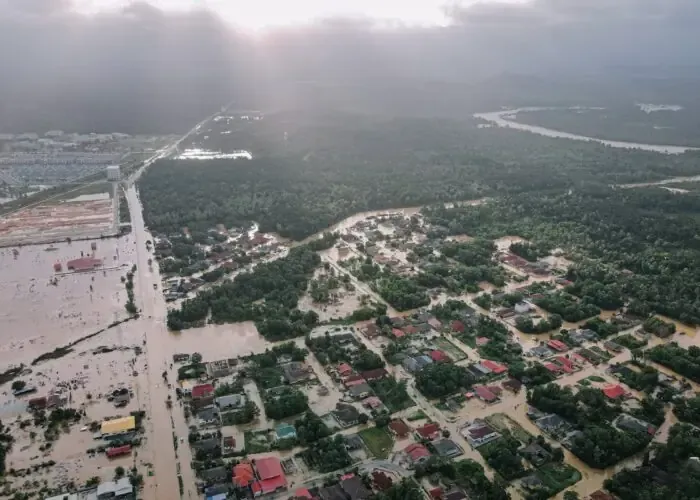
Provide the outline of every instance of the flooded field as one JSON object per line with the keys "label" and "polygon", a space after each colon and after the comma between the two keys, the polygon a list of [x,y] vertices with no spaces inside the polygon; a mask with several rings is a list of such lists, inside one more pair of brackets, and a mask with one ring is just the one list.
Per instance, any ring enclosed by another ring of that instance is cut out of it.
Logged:
{"label": "flooded field", "polygon": [[[121,238],[96,241],[96,250],[91,250],[91,242],[58,243],[48,246],[36,245],[17,248],[17,254],[10,248],[0,249],[0,319],[3,325],[0,335],[0,363],[7,365],[26,363],[43,353],[101,329],[113,322],[128,317],[124,307],[127,299],[125,287],[121,279],[134,263],[133,241],[128,235]],[[81,272],[71,272],[66,269],[67,261],[87,256],[102,260],[103,264],[93,271]],[[54,269],[55,263],[61,263],[61,272]]]}

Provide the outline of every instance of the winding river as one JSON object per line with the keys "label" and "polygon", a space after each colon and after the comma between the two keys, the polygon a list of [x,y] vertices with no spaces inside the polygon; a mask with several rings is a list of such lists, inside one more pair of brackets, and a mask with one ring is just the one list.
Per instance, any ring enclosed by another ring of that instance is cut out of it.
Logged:
{"label": "winding river", "polygon": [[606,140],[592,137],[584,136],[527,124],[515,121],[518,114],[535,111],[555,110],[559,108],[545,107],[525,107],[516,109],[505,110],[483,113],[477,113],[472,116],[489,122],[499,127],[510,128],[533,133],[549,137],[566,139],[589,142],[597,142],[604,145],[616,148],[631,149],[636,149],[667,154],[682,154],[688,151],[698,150],[699,148],[681,146],[659,145]]}

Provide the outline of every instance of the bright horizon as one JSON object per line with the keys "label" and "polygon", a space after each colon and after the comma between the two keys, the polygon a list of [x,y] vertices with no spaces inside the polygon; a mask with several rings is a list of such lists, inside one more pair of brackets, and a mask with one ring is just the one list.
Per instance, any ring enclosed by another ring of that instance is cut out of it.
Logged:
{"label": "bright horizon", "polygon": [[[521,3],[528,0],[367,0],[178,0],[148,0],[147,3],[165,11],[183,11],[205,9],[214,12],[227,22],[237,27],[249,30],[262,30],[273,27],[284,26],[304,25],[320,19],[336,17],[365,18],[392,23],[396,22],[411,26],[427,26],[444,25],[449,22],[444,10],[452,6],[467,6],[479,3]],[[123,8],[139,1],[129,0],[74,0],[73,3],[77,11],[89,14]]]}

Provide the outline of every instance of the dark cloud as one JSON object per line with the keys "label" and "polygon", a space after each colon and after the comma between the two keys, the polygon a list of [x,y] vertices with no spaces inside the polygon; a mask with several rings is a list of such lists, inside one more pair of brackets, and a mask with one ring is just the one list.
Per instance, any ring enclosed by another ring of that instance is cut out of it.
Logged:
{"label": "dark cloud", "polygon": [[[546,86],[530,77],[547,78],[607,77],[623,68],[644,68],[645,74],[670,76],[679,66],[700,77],[696,27],[700,19],[700,0],[537,0],[524,4],[485,3],[449,11],[454,24],[448,27],[381,29],[370,19],[324,19],[310,26],[280,29],[260,37],[249,37],[233,30],[212,13],[202,10],[185,13],[162,12],[142,1],[120,11],[85,17],[71,12],[68,0],[0,0],[0,45],[16,49],[0,51],[0,129],[65,128],[136,131],[182,130],[224,103],[235,100],[243,107],[264,107],[268,109],[315,106],[376,109],[403,109],[458,110],[457,101],[467,95],[477,101],[476,85],[486,80],[493,95],[504,98],[524,81],[547,94]],[[510,78],[512,86],[497,94],[491,81],[500,74],[526,75],[530,80]],[[417,96],[430,94],[421,105]]]}

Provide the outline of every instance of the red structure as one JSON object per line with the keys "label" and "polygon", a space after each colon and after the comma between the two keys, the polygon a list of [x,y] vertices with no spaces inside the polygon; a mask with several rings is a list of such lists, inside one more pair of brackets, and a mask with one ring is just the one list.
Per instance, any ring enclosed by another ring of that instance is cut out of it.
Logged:
{"label": "red structure", "polygon": [[123,445],[125,446],[115,447],[111,448],[106,451],[107,458],[113,458],[129,454],[131,453],[131,445]]}
{"label": "red structure", "polygon": [[255,466],[261,487],[264,494],[271,493],[280,489],[286,488],[287,484],[286,477],[283,471],[280,460],[274,457],[266,457],[255,460]]}
{"label": "red structure", "polygon": [[484,360],[480,363],[487,368],[492,372],[496,374],[500,374],[507,371],[507,367],[504,365],[494,361],[490,360]]}
{"label": "red structure", "polygon": [[416,429],[416,431],[420,437],[431,440],[437,439],[440,435],[440,428],[439,424],[435,423],[430,423]]}
{"label": "red structure", "polygon": [[83,257],[81,258],[72,260],[67,262],[67,266],[68,270],[72,270],[78,272],[93,270],[101,266],[103,260],[90,257]]}
{"label": "red structure", "polygon": [[56,262],[53,266],[54,271],[57,272],[61,272],[62,270],[62,265],[60,262]]}
{"label": "red structure", "polygon": [[210,395],[214,393],[214,388],[212,384],[202,384],[204,385],[199,385],[192,388],[191,395],[193,399],[197,399],[205,397]]}

